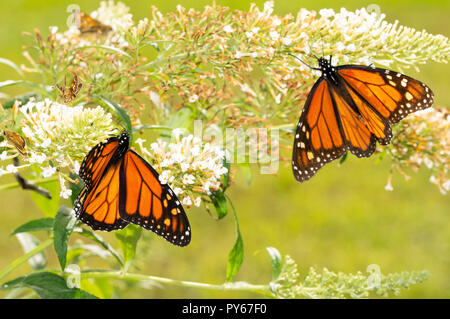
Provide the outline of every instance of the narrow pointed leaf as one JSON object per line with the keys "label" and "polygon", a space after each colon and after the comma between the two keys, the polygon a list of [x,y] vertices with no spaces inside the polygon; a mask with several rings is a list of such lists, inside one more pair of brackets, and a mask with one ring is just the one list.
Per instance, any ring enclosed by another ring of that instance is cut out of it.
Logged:
{"label": "narrow pointed leaf", "polygon": [[42,218],[40,219],[36,219],[28,222],[18,227],[13,231],[11,235],[14,235],[20,233],[35,231],[40,231],[44,230],[49,231],[53,229],[54,218]]}
{"label": "narrow pointed leaf", "polygon": [[78,288],[69,288],[66,280],[62,277],[50,272],[38,272],[12,280],[2,285],[2,289],[6,289],[24,287],[32,288],[38,295],[41,299],[96,299],[97,297]]}
{"label": "narrow pointed leaf", "polygon": [[73,210],[65,206],[61,206],[55,218],[53,230],[54,230],[54,247],[57,254],[60,265],[62,270],[64,270],[66,263],[66,257],[67,253],[68,241],[69,237],[73,230],[76,224],[77,220]]}

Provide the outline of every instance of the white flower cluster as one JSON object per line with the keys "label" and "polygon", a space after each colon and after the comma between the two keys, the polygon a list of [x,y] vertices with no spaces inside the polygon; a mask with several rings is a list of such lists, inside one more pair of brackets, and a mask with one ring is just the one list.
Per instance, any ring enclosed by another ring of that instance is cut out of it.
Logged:
{"label": "white flower cluster", "polygon": [[[71,107],[46,99],[38,102],[31,100],[19,108],[22,116],[21,123],[21,133],[27,142],[26,155],[22,158],[24,165],[16,167],[10,163],[6,168],[0,167],[0,175],[7,173],[14,173],[23,168],[36,164],[42,178],[49,178],[58,173],[61,183],[61,196],[66,197],[70,195],[64,184],[65,175],[61,169],[66,168],[74,173],[78,173],[81,161],[91,148],[115,132],[113,125],[111,114],[106,112],[99,106],[95,108],[88,108],[81,106]],[[0,160],[7,160],[17,155],[3,151],[0,155]],[[6,140],[0,146],[8,146]]]}
{"label": "white flower cluster", "polygon": [[132,17],[132,14],[129,13],[129,9],[126,5],[121,2],[113,3],[115,2],[111,0],[109,1],[104,1],[100,2],[100,6],[96,11],[91,12],[90,16],[95,19],[106,25],[111,26],[113,30],[118,31],[126,31],[131,28],[134,24]]}
{"label": "white flower cluster", "polygon": [[[442,194],[446,194],[450,189],[450,179],[448,175],[450,160],[450,114],[447,109],[435,108],[430,108],[413,113],[396,128],[402,130],[398,136],[407,136],[408,140],[403,140],[394,139],[392,144],[387,147],[389,154],[404,166],[416,171],[423,165],[433,172],[429,182],[437,185]],[[390,175],[385,190],[392,190],[391,175]],[[397,166],[397,170],[408,180],[410,177]]]}
{"label": "white flower cluster", "polygon": [[58,27],[52,26],[50,28],[50,32],[57,42],[63,45],[70,45],[76,47],[80,47],[92,45],[95,42],[120,48],[128,46],[128,42],[123,38],[123,33],[126,32],[134,26],[134,22],[127,6],[120,2],[114,3],[114,1],[102,1],[98,9],[90,13],[90,17],[94,18],[103,24],[111,27],[113,31],[104,37],[82,37],[81,33],[76,24],[72,24],[69,29],[62,33],[58,32]]}
{"label": "white flower cluster", "polygon": [[79,165],[75,164],[79,158],[85,156],[81,153],[86,153],[96,144],[114,132],[113,124],[111,114],[104,111],[103,107],[89,108],[81,106],[81,105],[70,107],[48,99],[42,101],[31,101],[19,108],[23,116],[22,123],[22,132],[32,148],[26,160],[30,163],[42,163],[47,159],[51,160],[57,167],[71,167],[76,170]]}
{"label": "white flower cluster", "polygon": [[175,143],[169,143],[160,139],[150,145],[150,151],[142,144],[146,141],[139,138],[134,142],[140,146],[141,153],[146,155],[153,167],[160,172],[159,179],[162,184],[168,183],[184,205],[189,206],[193,204],[200,207],[202,195],[209,195],[214,191],[220,190],[221,185],[221,178],[228,172],[227,168],[223,166],[225,153],[221,147],[212,145],[208,143],[203,144],[200,138],[189,135],[182,138],[176,128],[173,133],[175,136]]}
{"label": "white flower cluster", "polygon": [[[333,64],[351,63],[369,65],[376,62],[387,67],[396,62],[402,65],[412,65],[416,67],[418,63],[424,63],[430,58],[439,62],[446,62],[449,52],[448,39],[441,35],[431,35],[424,31],[419,31],[399,25],[397,21],[390,23],[385,20],[385,15],[377,12],[379,8],[362,8],[353,12],[342,7],[338,13],[331,9],[321,9],[318,13],[303,8],[299,11],[295,20],[288,16],[282,17],[273,14],[274,1],[267,1],[262,11],[253,4],[250,11],[256,12],[255,21],[252,20],[252,27],[244,31],[249,42],[259,43],[263,40],[269,39],[269,48],[256,48],[258,56],[273,56],[275,50],[280,44],[304,55],[303,59],[307,61],[315,55],[333,55]],[[223,30],[231,35],[236,30],[228,24]],[[298,63],[301,71],[306,70],[304,64]],[[440,51],[439,55],[433,54]],[[264,27],[270,24],[270,28]]]}
{"label": "white flower cluster", "polygon": [[[446,194],[450,189],[450,180],[448,176],[450,152],[450,114],[447,110],[430,108],[425,110],[417,112],[411,115],[411,120],[417,120],[420,124],[415,129],[418,135],[419,134],[430,127],[443,132],[443,134],[439,136],[439,141],[438,145],[430,141],[421,145],[421,152],[414,153],[414,155],[409,158],[409,161],[414,162],[419,166],[423,163],[429,169],[437,168],[439,173],[440,173],[437,178],[434,174],[430,178],[430,182],[438,186],[442,194]],[[428,156],[425,154],[435,154]]]}

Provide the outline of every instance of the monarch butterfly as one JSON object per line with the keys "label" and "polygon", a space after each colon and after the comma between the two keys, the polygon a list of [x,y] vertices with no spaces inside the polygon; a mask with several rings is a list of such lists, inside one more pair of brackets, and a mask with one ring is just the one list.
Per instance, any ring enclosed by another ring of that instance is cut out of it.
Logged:
{"label": "monarch butterfly", "polygon": [[82,163],[78,174],[86,184],[76,199],[74,205],[75,214],[81,221],[87,224],[94,230],[110,231],[124,228],[131,222],[154,232],[173,244],[180,246],[185,246],[190,243],[191,235],[189,223],[183,208],[173,191],[167,184],[161,184],[158,179],[159,175],[154,168],[133,150],[129,148],[129,135],[125,130],[118,136],[110,137],[106,142],[98,144],[87,154]]}
{"label": "monarch butterfly", "polygon": [[433,94],[429,87],[415,79],[394,71],[378,68],[372,66],[352,65],[332,66],[331,55],[329,60],[318,58],[319,68],[311,68],[322,72],[321,76],[315,83],[308,96],[297,126],[293,149],[292,167],[295,178],[300,182],[308,180],[325,164],[339,158],[348,150],[358,157],[369,157],[375,150],[377,141],[383,145],[389,144],[392,137],[391,125],[398,122],[409,114],[416,111],[430,107],[433,102]]}

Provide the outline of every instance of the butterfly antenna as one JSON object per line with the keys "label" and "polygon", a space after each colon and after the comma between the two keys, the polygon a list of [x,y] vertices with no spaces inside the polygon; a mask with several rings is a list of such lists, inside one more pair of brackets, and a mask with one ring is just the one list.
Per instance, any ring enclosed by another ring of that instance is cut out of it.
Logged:
{"label": "butterfly antenna", "polygon": [[[311,69],[316,70],[320,70],[320,68],[316,68],[311,66],[296,56],[290,53],[287,54],[293,57],[305,65]],[[318,59],[315,55],[312,56],[316,57]]]}

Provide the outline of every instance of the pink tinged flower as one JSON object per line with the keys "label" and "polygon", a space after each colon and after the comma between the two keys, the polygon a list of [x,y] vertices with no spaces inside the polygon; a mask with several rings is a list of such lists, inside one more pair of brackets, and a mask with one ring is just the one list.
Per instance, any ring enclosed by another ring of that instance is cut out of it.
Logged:
{"label": "pink tinged flower", "polygon": [[193,103],[197,101],[199,97],[198,96],[197,94],[193,94],[193,95],[189,97],[188,101],[191,103]]}
{"label": "pink tinged flower", "polygon": [[6,166],[6,171],[9,173],[17,173],[18,171],[17,167],[12,164],[10,164]]}
{"label": "pink tinged flower", "polygon": [[231,33],[235,31],[236,30],[231,27],[233,26],[227,25],[223,28],[223,32],[224,31],[228,33]]}
{"label": "pink tinged flower", "polygon": [[277,31],[271,31],[270,33],[269,31],[269,36],[270,36],[272,40],[277,41],[279,39],[280,35]]}
{"label": "pink tinged flower", "polygon": [[194,204],[196,207],[200,207],[201,203],[201,199],[202,198],[198,197],[194,200]]}
{"label": "pink tinged flower", "polygon": [[49,178],[50,177],[54,174],[56,173],[56,167],[51,167],[50,165],[49,167],[43,168],[42,171],[41,175],[45,178]]}
{"label": "pink tinged flower", "polygon": [[164,170],[159,176],[159,180],[161,183],[162,184],[167,184],[167,183],[169,180],[170,175],[170,171],[168,170]]}
{"label": "pink tinged flower", "polygon": [[63,199],[68,199],[72,194],[72,190],[70,189],[62,189],[60,193],[60,197],[65,198]]}
{"label": "pink tinged flower", "polygon": [[182,204],[188,206],[192,205],[192,201],[190,197],[188,196],[184,198],[183,197]]}
{"label": "pink tinged flower", "polygon": [[193,184],[195,181],[195,179],[193,175],[189,174],[186,174],[184,175],[182,180],[183,184]]}
{"label": "pink tinged flower", "polygon": [[185,172],[189,169],[190,165],[189,163],[184,163],[184,162],[180,164],[180,165],[182,172]]}
{"label": "pink tinged flower", "polygon": [[177,187],[173,189],[174,192],[177,196],[184,193],[184,192],[181,188]]}

